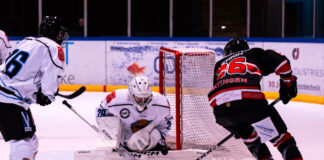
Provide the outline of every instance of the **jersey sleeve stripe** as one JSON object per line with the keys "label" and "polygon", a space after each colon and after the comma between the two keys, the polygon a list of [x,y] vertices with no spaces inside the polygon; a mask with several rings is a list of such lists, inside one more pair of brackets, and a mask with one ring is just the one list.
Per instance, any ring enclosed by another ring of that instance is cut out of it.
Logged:
{"label": "jersey sleeve stripe", "polygon": [[262,73],[260,69],[259,71],[259,68],[255,65],[251,63],[246,63],[247,67],[247,69],[248,73],[260,75],[260,77]]}
{"label": "jersey sleeve stripe", "polygon": [[277,75],[283,75],[288,74],[292,72],[291,69],[291,68],[287,60],[286,60],[282,62],[276,67],[275,72]]}
{"label": "jersey sleeve stripe", "polygon": [[109,105],[108,108],[120,106],[127,106],[128,105],[133,106],[133,104],[129,104],[131,103],[127,104],[121,104]]}
{"label": "jersey sleeve stripe", "polygon": [[156,106],[160,107],[169,108],[169,106],[157,104],[152,104],[152,106]]}

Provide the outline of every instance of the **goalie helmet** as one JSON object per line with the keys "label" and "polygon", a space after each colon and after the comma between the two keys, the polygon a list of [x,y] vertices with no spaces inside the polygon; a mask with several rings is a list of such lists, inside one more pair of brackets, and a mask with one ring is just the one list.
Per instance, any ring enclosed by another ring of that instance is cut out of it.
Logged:
{"label": "goalie helmet", "polygon": [[237,52],[242,50],[246,50],[249,49],[249,45],[248,45],[247,41],[239,38],[232,38],[226,45],[224,49],[224,55],[226,56],[232,53]]}
{"label": "goalie helmet", "polygon": [[147,104],[151,101],[152,97],[152,91],[150,83],[147,77],[141,76],[137,77],[136,77],[130,82],[128,87],[129,93],[131,97],[136,104],[136,109],[140,112],[144,111],[146,107]]}
{"label": "goalie helmet", "polygon": [[58,43],[60,46],[62,43],[62,42],[67,40],[68,38],[68,36],[67,29],[64,27],[62,19],[56,16],[46,16],[43,20],[40,25],[39,32],[39,36],[44,37],[50,38],[51,39]]}

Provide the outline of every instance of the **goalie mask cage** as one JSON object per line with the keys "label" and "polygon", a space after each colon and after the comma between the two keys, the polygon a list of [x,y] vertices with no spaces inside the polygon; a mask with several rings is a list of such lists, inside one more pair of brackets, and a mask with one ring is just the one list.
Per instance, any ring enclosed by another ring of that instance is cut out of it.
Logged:
{"label": "goalie mask cage", "polygon": [[[199,48],[179,48],[173,49],[161,47],[159,51],[159,92],[168,98],[171,108],[171,112],[174,117],[171,128],[167,136],[167,138],[175,139],[176,147],[177,150],[186,149],[208,149],[215,145],[229,134],[229,132],[216,123],[212,108],[209,104],[207,95],[213,86],[213,80],[215,60],[215,51]],[[242,141],[231,138],[216,150],[217,155],[235,155],[234,157],[241,159],[247,157],[251,157],[251,155]]]}

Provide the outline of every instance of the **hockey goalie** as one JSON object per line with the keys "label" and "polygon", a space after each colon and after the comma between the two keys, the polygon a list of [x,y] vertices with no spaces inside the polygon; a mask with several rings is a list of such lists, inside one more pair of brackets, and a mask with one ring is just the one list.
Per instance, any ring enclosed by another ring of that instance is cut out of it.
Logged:
{"label": "hockey goalie", "polygon": [[131,152],[160,151],[164,156],[169,152],[165,143],[165,137],[170,129],[172,116],[167,98],[159,93],[152,91],[150,83],[147,77],[135,77],[129,84],[128,89],[119,89],[112,92],[103,99],[100,105],[96,110],[96,120],[100,131],[104,137],[100,143],[104,147],[115,149],[122,147]]}

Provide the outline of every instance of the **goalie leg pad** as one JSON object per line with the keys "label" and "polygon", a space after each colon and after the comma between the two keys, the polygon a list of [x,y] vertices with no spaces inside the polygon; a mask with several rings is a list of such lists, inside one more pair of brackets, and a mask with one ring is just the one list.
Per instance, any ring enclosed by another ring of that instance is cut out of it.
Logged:
{"label": "goalie leg pad", "polygon": [[123,125],[119,117],[109,116],[107,117],[99,117],[96,119],[98,126],[99,132],[97,142],[97,148],[105,148],[118,149],[121,142],[123,142],[124,136],[123,129]]}

